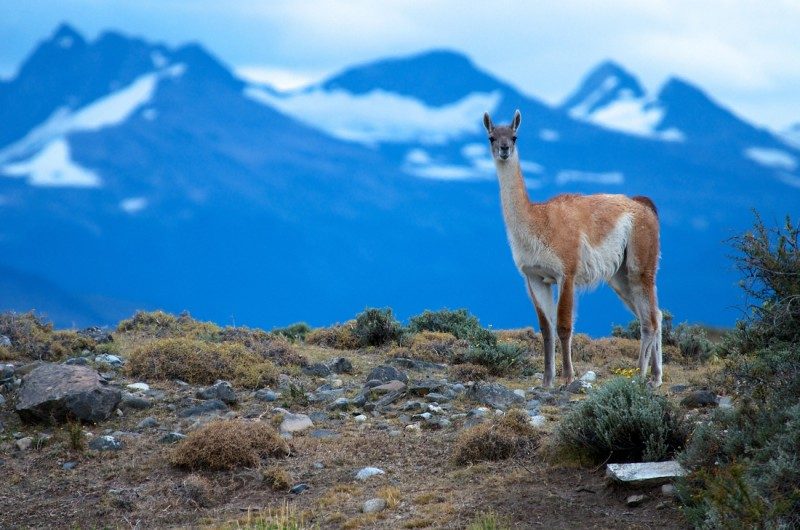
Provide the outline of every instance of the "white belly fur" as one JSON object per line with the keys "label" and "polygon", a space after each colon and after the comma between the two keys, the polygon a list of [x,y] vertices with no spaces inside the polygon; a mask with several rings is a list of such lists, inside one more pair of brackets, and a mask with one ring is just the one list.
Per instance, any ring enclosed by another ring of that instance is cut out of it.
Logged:
{"label": "white belly fur", "polygon": [[625,251],[629,241],[632,227],[632,214],[628,213],[619,218],[614,228],[598,246],[592,246],[584,234],[581,238],[581,247],[578,268],[575,281],[577,285],[586,286],[592,286],[603,280],[608,280],[621,266]]}

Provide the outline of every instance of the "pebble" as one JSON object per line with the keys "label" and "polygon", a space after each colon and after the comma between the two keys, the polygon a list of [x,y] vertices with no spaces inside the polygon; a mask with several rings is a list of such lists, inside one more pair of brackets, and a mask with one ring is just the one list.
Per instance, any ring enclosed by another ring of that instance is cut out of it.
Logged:
{"label": "pebble", "polygon": [[569,385],[567,385],[565,390],[573,394],[581,394],[587,391],[592,388],[592,384],[588,382],[581,379],[573,380]]}
{"label": "pebble", "polygon": [[310,485],[306,483],[301,483],[294,486],[289,490],[291,494],[296,494],[294,495],[301,494],[310,489]]}
{"label": "pebble", "polygon": [[158,420],[154,417],[150,416],[143,419],[137,424],[136,428],[140,430],[157,427],[159,424]]}
{"label": "pebble", "polygon": [[171,432],[164,435],[158,442],[168,444],[173,444],[178,442],[186,438],[187,436],[181,433],[177,432]]}
{"label": "pebble", "polygon": [[672,484],[662,484],[661,489],[662,495],[669,497],[674,497],[676,493],[676,489],[674,485]]}
{"label": "pebble", "polygon": [[527,397],[526,396],[525,391],[521,389],[515,389],[514,388],[513,393],[523,398]]}
{"label": "pebble", "polygon": [[261,389],[255,392],[254,397],[259,400],[267,402],[274,402],[279,398],[279,394],[269,389]]}
{"label": "pebble", "polygon": [[282,421],[280,425],[279,430],[284,433],[290,433],[299,432],[310,428],[314,426],[314,423],[308,415],[298,413],[298,414],[288,412],[284,412]]}
{"label": "pebble", "polygon": [[91,449],[99,451],[114,451],[122,449],[123,445],[121,441],[110,435],[105,435],[92,439],[87,446]]}
{"label": "pebble", "polygon": [[338,398],[327,406],[327,410],[339,410],[346,411],[350,406],[350,399],[343,397]]}
{"label": "pebble", "polygon": [[96,363],[105,363],[110,365],[114,367],[121,367],[125,362],[119,357],[115,355],[109,354],[102,354],[95,356],[94,361]]}
{"label": "pebble", "polygon": [[646,500],[646,496],[642,494],[636,495],[631,495],[627,497],[626,502],[627,506],[632,507],[636,507],[642,504]]}
{"label": "pebble", "polygon": [[12,343],[9,337],[5,335],[0,335],[0,346],[5,347],[11,347]]}
{"label": "pebble", "polygon": [[596,381],[597,379],[597,374],[593,371],[589,371],[585,372],[580,378],[580,380],[588,383],[592,383]]}
{"label": "pebble", "polygon": [[65,462],[61,467],[65,470],[71,470],[77,467],[77,462],[71,461],[69,462]]}
{"label": "pebble", "polygon": [[530,421],[531,425],[535,427],[540,427],[544,426],[547,421],[547,419],[544,415],[536,414],[538,415],[531,416]]}
{"label": "pebble", "polygon": [[356,416],[355,415],[354,420],[358,423],[363,423],[367,421],[367,416],[363,415],[365,414],[360,414]]}
{"label": "pebble", "polygon": [[18,450],[23,451],[29,450],[33,443],[33,437],[24,437],[16,440],[15,444]]}
{"label": "pebble", "polygon": [[149,390],[150,388],[148,384],[143,382],[135,382],[137,383],[133,383],[126,385],[127,388],[132,390],[145,392]]}
{"label": "pebble", "polygon": [[229,405],[237,403],[238,399],[230,383],[223,380],[217,380],[214,385],[207,387],[196,392],[196,397],[206,400],[212,400],[217,399]]}
{"label": "pebble", "polygon": [[364,502],[362,506],[362,511],[365,513],[376,513],[381,511],[385,509],[387,505],[386,499],[378,498],[373,498]]}
{"label": "pebble", "polygon": [[4,405],[6,403],[6,399],[1,393],[0,395],[0,406]]}
{"label": "pebble", "polygon": [[374,467],[366,467],[359,470],[356,474],[355,478],[362,481],[367,479],[373,476],[386,474],[384,470]]}

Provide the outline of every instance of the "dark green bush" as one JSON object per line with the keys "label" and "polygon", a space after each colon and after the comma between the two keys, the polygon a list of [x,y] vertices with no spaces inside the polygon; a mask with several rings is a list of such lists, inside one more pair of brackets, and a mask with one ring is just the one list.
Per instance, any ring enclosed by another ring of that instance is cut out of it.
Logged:
{"label": "dark green bush", "polygon": [[616,378],[591,393],[588,397],[562,419],[556,434],[558,446],[564,453],[582,462],[600,463],[605,462],[661,461],[669,458],[685,444],[687,429],[679,412],[664,398],[652,392],[643,382],[622,378]]}
{"label": "dark green bush", "polygon": [[402,326],[394,317],[391,308],[380,309],[376,308],[368,308],[357,316],[353,332],[360,346],[380,346],[397,340],[401,336]]}
{"label": "dark green bush", "polygon": [[738,323],[736,331],[723,342],[722,349],[728,358],[717,384],[738,397],[734,410],[718,410],[709,421],[697,428],[680,460],[692,472],[679,485],[679,493],[688,521],[696,527],[710,528],[800,528],[800,388],[800,249],[798,245],[799,226],[794,226],[789,218],[780,229],[766,228],[757,216],[754,230],[732,240],[739,253],[735,260],[744,277],[741,284],[751,301],[748,318]]}
{"label": "dark green bush", "polygon": [[702,327],[690,325],[683,323],[675,328],[673,334],[676,344],[679,348],[684,358],[704,362],[710,359],[714,351],[714,344],[708,339],[706,331]]}
{"label": "dark green bush", "polygon": [[[610,334],[614,337],[625,338],[635,340],[640,340],[641,336],[641,331],[639,319],[634,319],[628,323],[627,327],[623,327],[619,325],[614,325]],[[677,342],[673,332],[673,316],[668,310],[662,310],[662,345],[676,345]]]}
{"label": "dark green bush", "polygon": [[497,340],[492,332],[482,327],[476,317],[472,315],[465,309],[451,310],[444,309],[437,311],[426,311],[410,319],[409,330],[413,333],[425,331],[450,333],[457,338],[466,340],[473,346],[496,346]]}
{"label": "dark green bush", "polygon": [[272,329],[272,333],[276,335],[280,335],[288,339],[293,342],[304,341],[307,335],[311,331],[311,327],[306,322],[298,322],[285,327]]}
{"label": "dark green bush", "polygon": [[514,343],[498,343],[493,346],[487,346],[471,347],[465,355],[464,362],[474,364],[485,366],[491,375],[503,375],[521,367],[528,357],[528,350],[520,344]]}

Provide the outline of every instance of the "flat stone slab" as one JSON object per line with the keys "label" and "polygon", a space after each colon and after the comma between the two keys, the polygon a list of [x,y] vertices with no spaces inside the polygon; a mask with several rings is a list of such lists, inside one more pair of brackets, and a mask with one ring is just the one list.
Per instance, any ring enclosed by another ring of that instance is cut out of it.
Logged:
{"label": "flat stone slab", "polygon": [[676,461],[665,461],[663,462],[629,463],[621,464],[608,464],[606,475],[612,479],[625,484],[636,485],[655,485],[661,483],[668,482],[677,477],[683,476],[688,472]]}

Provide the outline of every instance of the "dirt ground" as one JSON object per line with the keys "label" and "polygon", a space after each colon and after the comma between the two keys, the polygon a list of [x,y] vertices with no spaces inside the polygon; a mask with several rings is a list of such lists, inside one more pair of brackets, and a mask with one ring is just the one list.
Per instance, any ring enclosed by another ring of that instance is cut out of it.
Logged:
{"label": "dirt ground", "polygon": [[[122,451],[72,450],[68,428],[21,425],[9,402],[0,409],[4,430],[0,435],[0,528],[240,528],[465,528],[489,512],[505,528],[686,528],[686,524],[673,500],[662,495],[659,489],[626,491],[608,485],[602,469],[584,469],[552,463],[539,452],[520,458],[468,466],[455,465],[452,456],[453,443],[464,428],[459,422],[440,430],[409,430],[400,413],[387,413],[358,423],[347,413],[316,422],[314,428],[334,431],[334,438],[315,438],[306,431],[290,439],[291,455],[284,459],[269,459],[258,469],[192,472],[171,467],[168,456],[175,448],[158,442],[164,431],[186,426],[177,420],[174,409],[193,395],[197,388],[173,382],[148,382],[152,388],[164,391],[165,397],[149,410],[130,410],[99,425],[84,425],[82,429],[96,436],[111,431],[135,431],[136,424],[149,415],[160,420],[163,430],[143,430],[139,436],[125,436]],[[302,352],[313,360],[344,355],[354,362],[354,374],[339,376],[346,386],[362,384],[370,368],[385,361],[385,353],[374,350],[355,352],[308,347]],[[238,391],[240,402],[230,416],[271,420],[275,404],[255,400],[250,392]],[[702,384],[706,369],[667,364],[664,391],[674,383]],[[273,490],[263,471],[276,465],[289,474],[291,484],[307,483],[311,488],[299,495]],[[578,359],[578,374],[590,368],[602,378],[610,375],[606,367],[633,363],[632,358]],[[53,435],[49,440],[26,451],[16,450],[12,433],[17,430],[30,437],[42,433]],[[362,503],[375,496],[389,500],[388,508],[376,514],[362,514]],[[283,510],[303,524],[299,526],[271,526],[266,522],[278,519],[269,514]],[[560,413],[555,407],[546,409],[545,446]],[[380,468],[386,473],[360,482],[354,478],[359,469],[369,466]],[[498,380],[512,388],[528,388],[538,383],[532,378]],[[632,493],[645,493],[649,498],[641,505],[630,509],[624,500]],[[465,412],[477,405],[459,397],[452,402],[452,413]],[[293,377],[312,389],[323,380],[295,373]],[[190,487],[197,475],[207,480],[208,490],[198,493]],[[309,413],[325,406],[291,404],[291,411]],[[135,381],[120,373],[114,383],[122,385]],[[409,372],[412,379],[441,375]],[[63,469],[64,462],[78,463],[72,470]]]}

